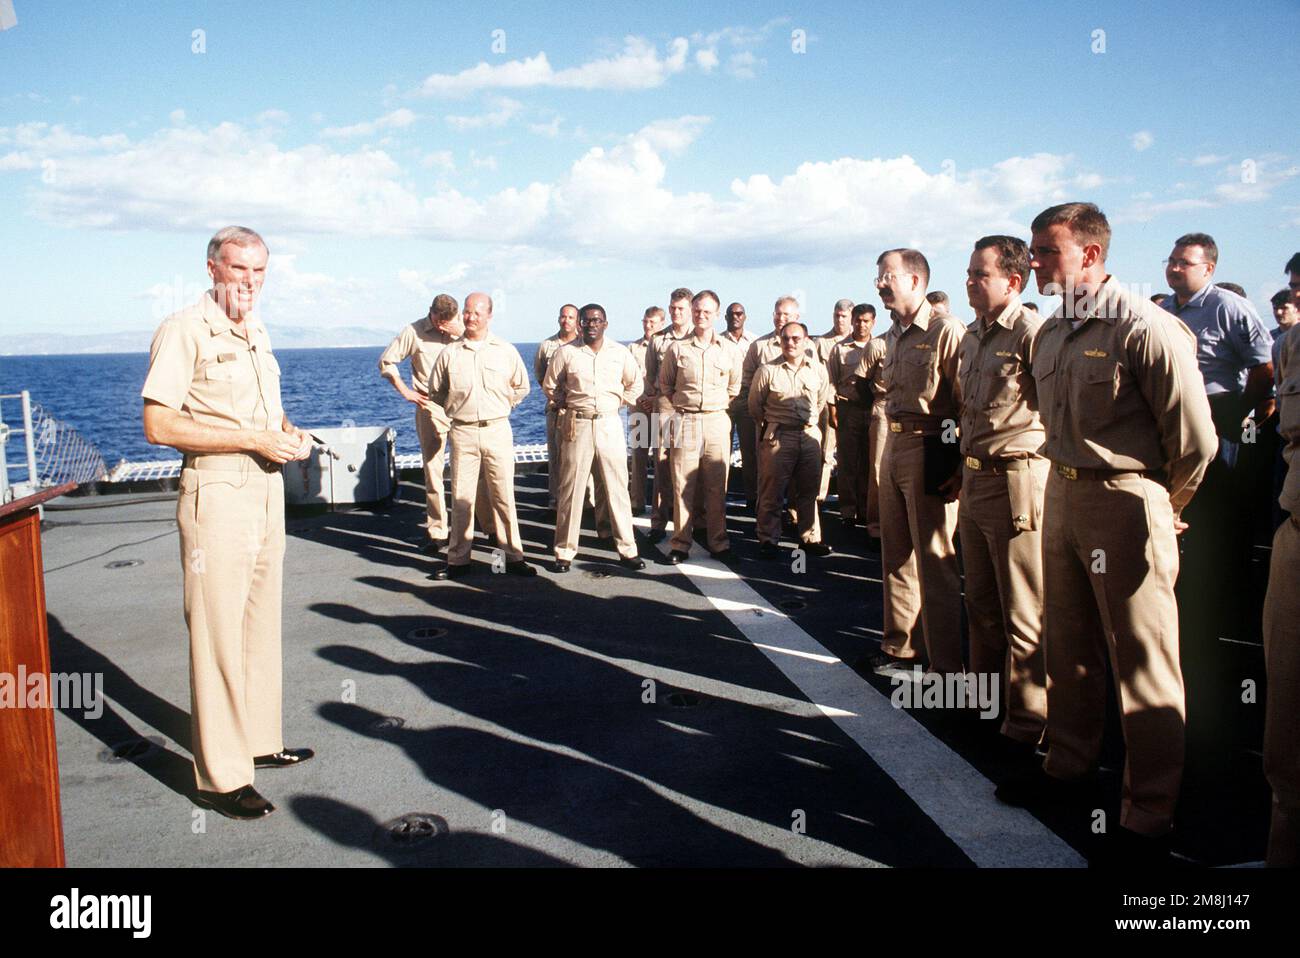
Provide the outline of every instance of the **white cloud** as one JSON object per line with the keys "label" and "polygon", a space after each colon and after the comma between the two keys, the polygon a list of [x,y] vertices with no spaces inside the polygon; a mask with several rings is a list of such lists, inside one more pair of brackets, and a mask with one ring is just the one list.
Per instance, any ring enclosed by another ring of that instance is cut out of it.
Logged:
{"label": "white cloud", "polygon": [[1260,202],[1270,198],[1278,188],[1300,177],[1300,167],[1289,165],[1288,157],[1273,152],[1240,163],[1223,166],[1217,175],[1218,183],[1197,185],[1181,182],[1173,184],[1166,192],[1174,197],[1160,202],[1151,202],[1147,193],[1133,197],[1137,201],[1114,217],[1116,222],[1147,222],[1160,215],[1203,209],[1213,209],[1232,204]]}
{"label": "white cloud", "polygon": [[1146,130],[1141,130],[1130,135],[1130,142],[1134,150],[1140,152],[1145,151],[1153,145],[1155,140],[1153,134]]}
{"label": "white cloud", "polygon": [[269,125],[279,125],[288,123],[290,119],[290,115],[285,111],[277,109],[268,109],[258,114],[256,118],[258,123]]}
{"label": "white cloud", "polygon": [[704,73],[711,73],[719,64],[719,58],[715,49],[710,48],[706,49],[700,49],[696,51],[695,56],[696,63]]}
{"label": "white cloud", "polygon": [[[589,250],[639,264],[656,263],[679,267],[857,263],[866,249],[907,244],[938,252],[981,232],[1024,233],[1026,214],[1077,195],[1096,175],[1076,168],[1071,157],[1045,153],[1014,157],[955,176],[925,169],[909,156],[812,160],[784,173],[751,172],[742,167],[727,192],[678,191],[668,188],[668,163],[697,144],[710,125],[707,116],[685,116],[652,122],[610,146],[590,147],[556,180],[472,195],[440,185],[428,193],[415,192],[407,169],[381,148],[336,149],[325,143],[283,149],[267,127],[250,131],[230,122],[208,129],[170,126],[134,143],[125,137],[77,138],[63,131],[0,128],[0,144],[14,144],[9,175],[50,158],[58,162],[58,176],[32,190],[34,212],[51,222],[88,228],[205,231],[232,221],[249,222],[265,232],[288,235],[396,236],[527,249],[542,262],[555,266],[553,250]],[[517,262],[495,264],[492,276],[466,275],[483,286],[524,274],[532,261],[517,251]],[[430,168],[455,166],[449,151],[438,151],[411,162]],[[465,167],[497,170],[497,157],[470,151]]]}
{"label": "white cloud", "polygon": [[446,172],[454,172],[456,167],[452,152],[448,150],[441,150],[425,154],[421,159],[421,165],[426,168],[437,168]]}
{"label": "white cloud", "polygon": [[460,262],[441,272],[425,271],[408,268],[399,269],[397,275],[399,283],[407,289],[426,299],[450,286],[460,283],[470,271],[471,264],[467,262]]}
{"label": "white cloud", "polygon": [[347,138],[371,136],[382,130],[399,129],[410,126],[418,118],[414,112],[406,108],[399,108],[375,120],[342,127],[330,127],[322,130],[322,136],[333,138]]}
{"label": "white cloud", "polygon": [[715,47],[724,43],[734,48],[754,47],[763,43],[774,29],[790,22],[790,17],[781,17],[770,20],[759,27],[737,26],[730,26],[708,33],[696,33],[691,36],[691,41],[698,46]]}
{"label": "white cloud", "polygon": [[[405,268],[398,270],[398,282],[408,290],[426,299],[440,292],[450,292],[461,300],[466,292],[474,289],[491,290],[496,295],[503,291],[525,287],[572,268],[577,264],[564,254],[521,245],[502,245],[489,250],[477,258],[457,262],[442,270],[425,270]],[[499,314],[502,305],[499,301],[496,305]]]}
{"label": "white cloud", "polygon": [[186,116],[184,109],[174,109],[169,115],[169,120],[174,124],[179,124],[184,123]]}
{"label": "white cloud", "polygon": [[1198,167],[1217,165],[1225,163],[1232,158],[1225,154],[1201,154],[1188,159],[1181,159],[1177,162],[1184,165],[1190,165]]}
{"label": "white cloud", "polygon": [[490,104],[495,108],[489,112],[473,116],[449,115],[445,117],[446,123],[454,130],[461,132],[474,129],[498,128],[503,126],[520,113],[524,105],[518,101],[503,97],[491,98]]}
{"label": "white cloud", "polygon": [[562,118],[557,115],[548,123],[541,123],[529,124],[529,128],[531,132],[554,139],[559,135]]}
{"label": "white cloud", "polygon": [[668,77],[684,69],[690,42],[680,36],[671,41],[665,56],[661,57],[655,45],[640,37],[627,36],[622,52],[612,57],[591,60],[578,66],[557,70],[552,67],[544,51],[533,57],[496,64],[484,62],[455,74],[430,74],[416,91],[424,96],[459,96],[489,89],[548,87],[590,90],[630,90],[655,88],[663,84]]}
{"label": "white cloud", "polygon": [[758,59],[752,52],[742,50],[742,52],[731,55],[728,61],[728,72],[733,76],[740,79],[755,79],[757,66],[766,62]]}
{"label": "white cloud", "polygon": [[11,152],[0,157],[0,172],[26,170],[35,169],[38,165],[36,160],[30,153],[20,152]]}

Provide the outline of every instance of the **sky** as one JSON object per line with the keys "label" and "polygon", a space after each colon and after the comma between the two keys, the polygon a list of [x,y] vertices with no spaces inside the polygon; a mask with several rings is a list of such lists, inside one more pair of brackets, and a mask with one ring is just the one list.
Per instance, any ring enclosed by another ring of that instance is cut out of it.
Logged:
{"label": "sky", "polygon": [[1109,269],[1121,281],[1165,289],[1162,262],[1182,232],[1211,232],[1221,249],[1217,278],[1242,284],[1271,328],[1267,297],[1286,283],[1281,267],[1300,246],[1300,143],[1297,139],[1300,3],[908,3],[450,3],[96,3],[1,1],[0,66],[0,330],[6,333],[99,333],[149,329],[206,289],[205,242],[217,228],[234,223],[262,232],[272,253],[261,311],[274,339],[275,326],[396,328],[424,314],[434,294],[486,290],[496,299],[495,332],[520,343],[550,335],[561,304],[603,303],[615,337],[636,339],[642,312],[681,285],[745,303],[753,332],[768,332],[774,299],[793,292],[814,332],[829,328],[833,303],[842,296],[881,307],[872,284],[877,256],[888,247],[916,246],[930,258],[933,288],[949,291],[958,317],[971,319],[962,284],[973,241],[991,232],[1023,236],[1041,208],[1071,199],[1098,202],[1113,224]]}

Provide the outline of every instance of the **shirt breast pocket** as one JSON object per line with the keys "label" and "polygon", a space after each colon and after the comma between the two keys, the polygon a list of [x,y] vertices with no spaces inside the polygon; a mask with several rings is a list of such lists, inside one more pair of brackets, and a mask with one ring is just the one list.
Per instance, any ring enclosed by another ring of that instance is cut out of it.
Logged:
{"label": "shirt breast pocket", "polygon": [[1076,375],[1076,416],[1082,427],[1099,427],[1109,424],[1115,417],[1115,404],[1118,388],[1120,365],[1113,361],[1093,361],[1084,363]]}
{"label": "shirt breast pocket", "polygon": [[1013,404],[1021,397],[1020,380],[1023,369],[1019,361],[1004,362],[996,367],[988,381],[985,402],[986,408],[1006,407]]}
{"label": "shirt breast pocket", "polygon": [[933,350],[912,347],[904,351],[901,358],[903,362],[896,362],[894,373],[897,379],[897,384],[910,395],[915,396],[927,394],[934,385],[936,358]]}

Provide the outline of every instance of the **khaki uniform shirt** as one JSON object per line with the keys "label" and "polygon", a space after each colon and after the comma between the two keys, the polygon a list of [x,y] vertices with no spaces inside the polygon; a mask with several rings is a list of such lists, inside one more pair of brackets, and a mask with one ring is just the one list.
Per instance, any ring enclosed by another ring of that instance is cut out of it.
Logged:
{"label": "khaki uniform shirt", "polygon": [[[392,373],[397,373],[397,365],[410,357],[412,383],[416,389],[427,394],[429,374],[437,357],[447,345],[457,339],[440,332],[427,316],[402,329],[380,356],[379,365],[381,375],[387,377]],[[442,407],[430,402],[425,406],[431,414],[434,424],[441,431],[445,432],[450,423]]]}
{"label": "khaki uniform shirt", "polygon": [[675,342],[691,338],[694,332],[689,325],[686,331],[681,337],[675,336],[671,326],[656,333],[652,339],[646,355],[644,388],[641,399],[656,399],[659,395],[659,373],[664,358],[670,346]]}
{"label": "khaki uniform shirt", "polygon": [[774,425],[816,428],[823,408],[834,396],[825,367],[814,359],[806,357],[798,367],[785,360],[767,363],[758,369],[751,384],[748,405],[751,415],[756,422]]}
{"label": "khaki uniform shirt", "polygon": [[247,317],[238,326],[231,321],[208,292],[195,304],[169,316],[161,323],[152,341],[148,371],[141,396],[184,414],[199,424],[217,428],[255,430],[281,430],[284,418],[280,388],[280,370],[264,326],[256,316]]}
{"label": "khaki uniform shirt", "polygon": [[[545,378],[549,362],[559,348],[568,343],[560,340],[560,334],[558,332],[540,343],[534,358],[534,377],[540,387]],[[580,342],[580,333],[572,339],[567,341],[569,343]]]}
{"label": "khaki uniform shirt", "polygon": [[1300,514],[1300,337],[1291,329],[1278,336],[1278,350],[1279,360],[1276,372],[1279,430],[1285,444],[1283,455],[1288,467],[1282,492],[1278,500],[1280,507],[1294,515]]}
{"label": "khaki uniform shirt", "polygon": [[886,413],[891,420],[909,417],[921,417],[958,420],[958,408],[955,396],[959,347],[966,330],[958,320],[934,317],[929,302],[923,301],[912,323],[904,328],[896,318],[884,336],[886,347],[882,375],[886,392]]}
{"label": "khaki uniform shirt", "polygon": [[1092,303],[1078,302],[1084,322],[1075,331],[1059,309],[1038,330],[1033,347],[1033,370],[1046,437],[1043,453],[1055,463],[1077,468],[1132,471],[1165,470],[1172,507],[1177,514],[1191,498],[1218,446],[1201,375],[1196,364],[1192,337],[1186,326],[1154,304],[1132,294],[1108,276]]}
{"label": "khaki uniform shirt", "polygon": [[668,406],[679,412],[712,412],[725,411],[731,401],[740,391],[742,357],[734,344],[715,333],[709,342],[703,345],[694,337],[674,342],[665,353],[659,373],[658,386],[662,412],[668,412]]}
{"label": "khaki uniform shirt", "polygon": [[598,352],[584,344],[572,343],[555,350],[543,383],[543,390],[557,407],[587,413],[616,414],[621,406],[635,402],[642,384],[636,361],[628,347],[607,339]]}
{"label": "khaki uniform shirt", "polygon": [[855,382],[859,368],[864,361],[875,339],[869,339],[861,343],[856,343],[851,334],[833,346],[829,352],[826,365],[829,379],[835,394],[833,402],[845,401],[856,404],[861,402]]}
{"label": "khaki uniform shirt", "polygon": [[452,421],[467,422],[486,421],[507,417],[513,408],[527,396],[529,389],[526,368],[516,348],[490,332],[485,339],[477,341],[462,338],[444,349],[435,362],[429,378],[429,392],[431,400],[443,406]]}
{"label": "khaki uniform shirt", "polygon": [[1034,313],[1022,307],[1018,298],[1014,300],[985,326],[977,318],[968,328],[959,350],[958,399],[961,405],[961,451],[963,455],[988,460],[1029,458],[1036,455],[1044,443],[1045,433],[1039,414],[1036,384],[1032,374],[1034,335],[1044,321]]}
{"label": "khaki uniform shirt", "polygon": [[869,383],[873,407],[884,402],[886,394],[884,375],[884,362],[888,344],[883,336],[873,336],[863,351],[857,368],[854,374],[856,378],[862,379]]}
{"label": "khaki uniform shirt", "polygon": [[813,338],[818,359],[824,364],[828,364],[832,350],[847,336],[851,338],[851,332],[841,336],[837,335],[833,332]]}
{"label": "khaki uniform shirt", "polygon": [[729,332],[723,332],[718,335],[727,340],[737,347],[741,354],[742,360],[749,346],[756,338],[754,334],[746,329],[742,329],[741,336],[737,339],[732,337]]}
{"label": "khaki uniform shirt", "polygon": [[640,380],[643,384],[646,371],[646,363],[650,340],[645,337],[627,345],[627,346],[638,366]]}
{"label": "khaki uniform shirt", "polygon": [[[739,398],[747,403],[749,393],[754,375],[761,366],[779,359],[783,356],[778,332],[774,331],[755,339],[750,345],[743,361],[741,391]],[[807,339],[805,353],[809,359],[818,360],[817,348],[813,339]]]}

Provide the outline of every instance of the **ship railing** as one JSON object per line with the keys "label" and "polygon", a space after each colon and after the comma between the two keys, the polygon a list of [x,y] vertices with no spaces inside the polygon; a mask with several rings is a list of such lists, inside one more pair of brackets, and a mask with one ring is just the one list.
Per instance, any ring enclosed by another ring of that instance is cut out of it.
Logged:
{"label": "ship railing", "polygon": [[[34,493],[40,489],[69,482],[84,483],[103,479],[107,474],[106,465],[98,449],[70,425],[52,416],[38,403],[33,403],[27,390],[18,393],[0,395],[0,500],[5,502]],[[11,464],[8,452],[9,440],[21,434],[24,454]],[[19,418],[12,426],[5,419],[5,400],[10,401],[10,409],[18,400]],[[11,469],[22,476],[21,481],[11,476]]]}

